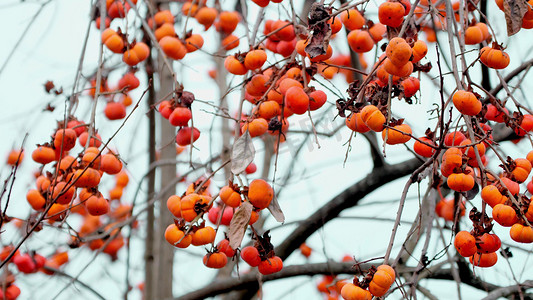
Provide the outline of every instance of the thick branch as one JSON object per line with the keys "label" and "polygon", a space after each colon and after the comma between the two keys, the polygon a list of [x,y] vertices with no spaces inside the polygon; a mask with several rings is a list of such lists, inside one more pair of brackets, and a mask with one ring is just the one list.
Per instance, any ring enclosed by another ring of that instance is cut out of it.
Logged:
{"label": "thick branch", "polygon": [[[504,81],[508,83],[510,80],[519,74],[523,71],[532,66],[533,66],[533,59],[531,59],[523,63],[518,67],[509,73],[508,75],[504,77]],[[490,90],[490,94],[495,95],[497,95],[503,88],[503,84],[500,82],[497,86]]]}
{"label": "thick branch", "polygon": [[423,163],[417,158],[393,165],[386,165],[375,169],[363,179],[348,188],[335,197],[300,224],[275,250],[276,254],[284,260],[306,240],[310,236],[329,221],[338,216],[343,210],[354,206],[368,194],[387,183],[407,175],[411,173]]}
{"label": "thick branch", "polygon": [[[359,274],[353,266],[353,262],[348,263],[330,262],[322,263],[288,266],[283,268],[280,272],[261,277],[261,281],[264,282],[280,279],[298,276],[310,276],[320,274],[325,274],[329,275],[334,274]],[[203,299],[235,290],[252,289],[257,290],[259,287],[259,280],[257,272],[253,272],[242,276],[239,278],[228,278],[216,280],[203,288],[184,295],[177,298],[178,300],[197,299]],[[367,270],[372,264],[361,264],[360,266],[362,270]]]}

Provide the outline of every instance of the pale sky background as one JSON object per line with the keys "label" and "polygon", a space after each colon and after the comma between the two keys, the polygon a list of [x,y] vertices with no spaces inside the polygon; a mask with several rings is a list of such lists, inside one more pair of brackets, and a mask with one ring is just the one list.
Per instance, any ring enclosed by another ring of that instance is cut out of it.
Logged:
{"label": "pale sky background", "polygon": [[[30,158],[36,144],[48,141],[55,127],[55,121],[62,119],[64,100],[71,90],[89,18],[90,2],[77,0],[52,0],[38,17],[0,77],[1,102],[3,108],[0,112],[0,155],[6,155],[12,147],[18,147],[27,133],[25,160],[18,171],[8,214],[25,219],[30,210],[24,194],[34,184],[31,172],[38,167]],[[319,138],[320,150],[311,138],[299,158],[293,178],[284,189],[280,202],[288,223],[303,219],[342,190],[367,174],[371,168],[367,144],[363,137],[356,137],[352,142],[353,149],[344,168],[343,163],[350,131],[346,127],[332,138]],[[308,262],[324,262],[326,257],[337,260],[347,253],[361,259],[384,255],[393,222],[382,223],[353,219],[341,219],[329,223],[306,242],[315,250]],[[123,198],[123,202],[131,202],[134,190],[146,169],[147,154],[146,105],[143,99],[141,106],[112,144],[127,162],[131,181]],[[4,64],[12,48],[43,1],[5,1],[0,2],[0,24],[2,40],[0,50],[0,65]],[[215,66],[212,60],[203,53],[187,54],[185,64],[174,62],[181,83],[199,99],[216,102],[218,94],[214,81],[207,77],[207,71]],[[121,250],[118,260],[111,263],[108,256],[100,255],[79,279],[89,284],[108,299],[122,298],[125,252]],[[208,284],[215,272],[202,266],[203,247],[175,251],[175,296]],[[423,76],[421,103],[410,105],[394,100],[393,105],[396,116],[405,118],[417,135],[422,135],[426,128],[434,125],[426,112],[439,94],[427,77]],[[321,278],[298,277],[264,284],[264,299],[297,298],[322,299],[314,286]],[[51,278],[41,274],[18,276],[16,283],[23,290],[20,299],[49,299],[69,282],[63,278]],[[202,150],[193,152],[194,160],[202,162],[208,159],[209,138],[208,131],[213,110],[210,106],[194,103],[195,124],[203,133],[195,145]],[[52,229],[46,229],[32,236],[30,242],[22,247],[22,251],[35,250],[47,256],[67,240],[69,236]],[[512,41],[510,70],[524,60],[531,58],[531,31],[521,31]],[[397,202],[393,204],[360,206],[344,211],[342,216],[355,216],[395,218]],[[502,285],[514,284],[507,264],[500,255],[498,264],[491,270],[476,269],[476,274],[487,280]],[[405,178],[388,185],[365,198],[360,204],[399,199]],[[99,35],[93,23],[83,69],[83,75],[92,74],[97,64]],[[130,279],[134,286],[143,278],[142,239],[133,239],[132,244],[132,272]],[[292,159],[293,147],[303,140],[303,135],[293,134],[282,147],[277,178],[281,177]],[[422,285],[434,290],[441,300],[457,298],[455,282],[433,281],[422,281]],[[86,249],[70,251],[71,261],[64,270],[74,276],[92,257],[93,253]],[[104,140],[110,137],[122,122],[105,120],[102,103],[98,105],[97,125]],[[529,264],[529,256],[520,251],[514,251],[515,257],[510,262],[519,280],[532,279],[531,271],[522,272],[522,267]],[[504,17],[491,1],[489,12],[500,19],[494,22],[498,40],[506,45]],[[404,220],[412,220],[418,208],[417,189],[414,185],[409,192],[410,199],[404,211]],[[387,162],[398,162],[411,157],[402,146],[387,146]],[[92,295],[82,288],[77,289],[71,286],[57,299],[94,299]],[[532,147],[526,142],[506,147],[507,153],[513,157],[524,156]],[[64,87],[65,93],[57,97],[45,93],[43,85],[47,80],[53,80],[56,85]],[[295,226],[288,225],[272,231],[272,240],[277,246]],[[291,129],[311,130],[307,117],[291,117]],[[83,95],[76,116],[88,121],[90,100]],[[7,225],[1,239],[3,244],[18,240],[14,227]],[[472,288],[462,287],[464,299],[478,299],[484,294]],[[204,37],[206,51],[213,52],[214,29],[210,29]],[[307,261],[296,252],[285,261],[285,265],[300,264]],[[507,229],[495,225],[495,230],[504,242],[510,241]],[[341,92],[347,90],[344,78],[340,75],[333,82]],[[108,79],[112,87],[126,69],[122,67]],[[240,91],[230,95],[230,109],[235,112]],[[400,226],[396,246],[402,242],[409,225]],[[313,116],[318,117],[337,100],[329,93],[328,104]],[[435,45],[430,43],[427,61],[435,62]],[[328,127],[317,127],[317,131],[327,131],[344,121],[338,118]],[[443,248],[442,244],[433,242],[430,247],[431,256]],[[267,18],[278,16],[278,9],[271,5],[267,10]],[[105,58],[119,63],[120,57],[105,50]],[[258,8],[252,3],[250,7],[250,20],[255,21]],[[255,143],[258,151],[256,163],[261,166],[262,152],[261,143]],[[3,166],[0,170],[2,182],[8,175],[11,168]],[[57,108],[53,113],[41,111],[49,102]],[[334,39],[333,44],[341,47],[340,53],[347,53],[347,46]],[[196,33],[202,29],[193,19],[188,24]],[[218,133],[212,136],[214,153],[218,151]],[[132,11],[128,16],[130,24],[138,24]],[[112,187],[112,179],[103,184],[103,192]],[[114,20],[111,27],[125,26],[121,20]],[[270,217],[265,228],[278,226]],[[236,36],[243,37],[245,32],[240,24]],[[141,93],[141,87],[132,94],[135,102]],[[73,217],[71,224],[77,229],[80,220]],[[140,299],[140,294],[135,290],[129,299]],[[233,1],[224,1],[224,8],[229,9]],[[225,183],[214,179],[214,186],[220,187]],[[181,194],[186,187],[179,185],[176,193]],[[446,43],[446,35],[439,35],[440,42]],[[377,19],[375,12],[369,11],[372,21]],[[328,115],[329,120],[333,120],[334,114],[332,109]],[[399,293],[392,295],[390,299],[400,299]],[[477,56],[475,51],[466,55],[470,58]],[[374,52],[367,55],[368,62],[372,60]],[[239,49],[245,50],[246,38]],[[531,250],[531,246],[521,245],[523,249]],[[287,18],[285,11],[280,10],[283,18]],[[438,75],[436,67],[430,74]],[[275,57],[269,52],[269,62]],[[259,171],[248,179],[258,177]],[[453,82],[448,75],[446,83]],[[241,263],[241,272],[247,268]],[[453,85],[447,84],[448,92]],[[480,204],[478,197],[473,203]]]}

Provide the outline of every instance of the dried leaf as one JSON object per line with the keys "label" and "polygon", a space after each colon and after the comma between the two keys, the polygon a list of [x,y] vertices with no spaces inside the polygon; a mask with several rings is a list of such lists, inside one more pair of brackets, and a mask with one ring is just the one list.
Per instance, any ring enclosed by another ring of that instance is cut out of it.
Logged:
{"label": "dried leaf", "polygon": [[234,214],[229,226],[228,234],[229,244],[231,248],[236,249],[239,247],[245,234],[245,232],[250,220],[253,207],[250,202],[246,201],[240,206]]}
{"label": "dried leaf", "polygon": [[45,90],[48,94],[49,93],[53,90],[55,86],[53,82],[53,81],[48,80],[44,85]]}
{"label": "dried leaf", "polygon": [[278,222],[282,223],[285,221],[285,217],[277,200],[275,196],[270,203],[268,207],[268,209],[272,215]]}
{"label": "dried leaf", "polygon": [[479,185],[476,183],[475,183],[473,188],[470,190],[466,192],[465,191],[465,196],[467,200],[471,200],[475,198],[475,197],[479,192]]}
{"label": "dried leaf", "polygon": [[522,25],[523,18],[525,14],[528,10],[528,5],[526,1],[522,0],[504,0],[503,3],[504,10],[507,26],[507,30],[508,36],[514,35],[521,29]]}
{"label": "dried leaf", "polygon": [[234,143],[232,151],[231,160],[231,171],[235,174],[239,174],[243,172],[249,164],[253,161],[255,154],[255,149],[253,144],[252,139],[247,129],[246,132],[238,139]]}
{"label": "dried leaf", "polygon": [[317,2],[312,5],[310,12],[308,21],[309,27],[309,32],[312,32],[309,43],[305,48],[305,52],[308,53],[311,58],[326,54],[328,48],[329,42],[331,35],[331,26],[326,22],[330,19],[331,13],[331,9],[326,9],[323,4]]}

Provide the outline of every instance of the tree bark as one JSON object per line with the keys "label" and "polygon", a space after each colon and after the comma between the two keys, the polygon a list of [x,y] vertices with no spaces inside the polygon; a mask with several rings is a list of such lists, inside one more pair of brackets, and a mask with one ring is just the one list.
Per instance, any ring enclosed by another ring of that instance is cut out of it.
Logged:
{"label": "tree bark", "polygon": [[[153,284],[156,288],[154,294],[156,299],[167,299],[172,298],[172,290],[174,249],[165,240],[164,233],[168,225],[172,224],[173,217],[167,208],[165,204],[166,199],[175,193],[175,189],[171,189],[166,193],[161,195],[161,198],[157,201],[159,209],[159,214],[156,222],[157,227],[154,247],[156,251],[154,270],[155,275]],[[160,160],[176,160],[176,147],[173,141],[175,134],[175,129],[165,118],[159,118],[160,131],[159,134],[159,142],[161,146],[160,155]],[[159,73],[160,77],[160,88],[158,92],[158,99],[162,99],[172,91],[174,80],[168,69],[160,67]],[[162,190],[173,181],[176,176],[176,165],[172,164],[159,167],[160,182],[159,186]],[[159,59],[159,66],[163,65],[162,59]]]}

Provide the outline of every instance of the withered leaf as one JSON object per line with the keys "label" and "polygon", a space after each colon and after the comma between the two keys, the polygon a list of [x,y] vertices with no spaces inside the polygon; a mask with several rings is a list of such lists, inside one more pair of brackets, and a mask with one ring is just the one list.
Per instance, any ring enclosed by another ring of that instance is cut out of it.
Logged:
{"label": "withered leaf", "polygon": [[522,0],[504,0],[503,3],[504,10],[507,26],[507,30],[508,36],[514,35],[521,29],[522,25],[523,18],[525,14],[528,10],[528,5],[526,1]]}
{"label": "withered leaf", "polygon": [[245,234],[246,229],[250,220],[251,215],[253,206],[250,202],[246,201],[240,206],[234,214],[229,226],[228,234],[229,244],[231,248],[236,249],[239,247]]}
{"label": "withered leaf", "polygon": [[323,4],[319,4],[317,1],[312,6],[310,11],[308,20],[309,28],[309,32],[312,33],[308,44],[305,48],[305,52],[308,53],[311,58],[326,54],[328,48],[329,42],[331,35],[331,27],[327,22],[330,17],[331,9],[325,8]]}
{"label": "withered leaf", "polygon": [[246,167],[253,161],[255,154],[255,149],[253,144],[252,139],[247,129],[244,134],[235,141],[233,147],[231,157],[231,171],[235,174],[239,174],[245,171]]}
{"label": "withered leaf", "polygon": [[475,198],[475,197],[479,192],[479,185],[476,183],[475,183],[473,188],[465,193],[465,197],[467,200],[471,200]]}
{"label": "withered leaf", "polygon": [[268,209],[272,215],[278,222],[282,223],[285,221],[285,217],[277,200],[274,196],[268,207]]}
{"label": "withered leaf", "polygon": [[47,81],[44,85],[45,89],[47,93],[50,93],[53,88],[54,90],[55,85],[54,85],[53,81],[49,81],[51,80]]}

